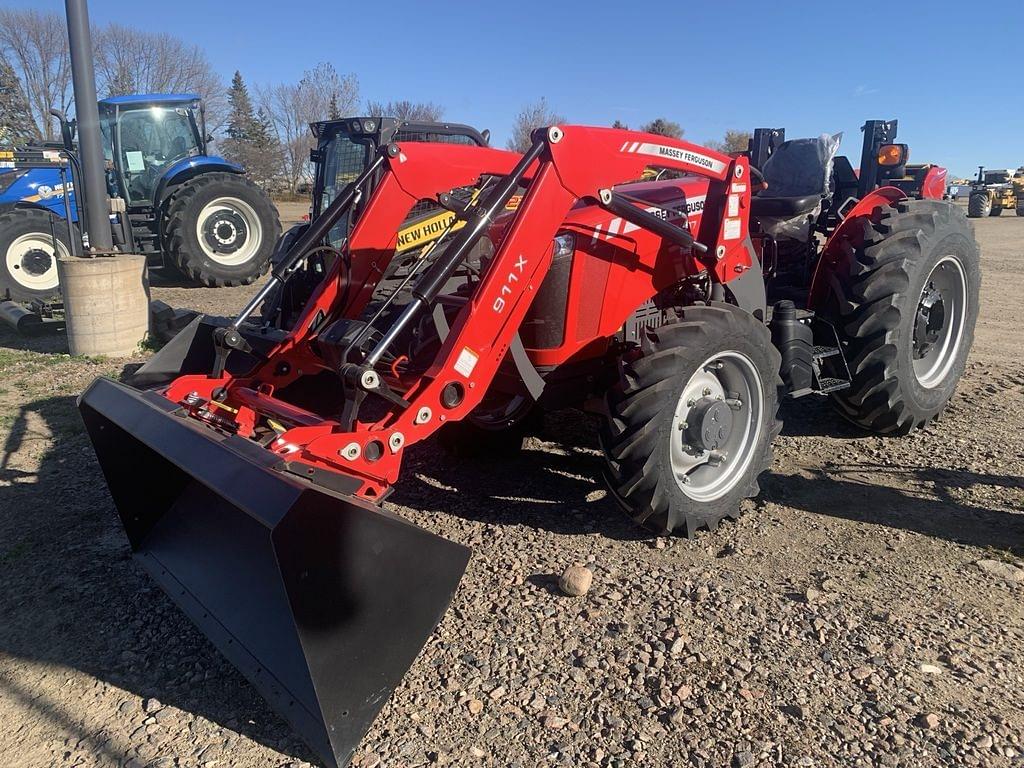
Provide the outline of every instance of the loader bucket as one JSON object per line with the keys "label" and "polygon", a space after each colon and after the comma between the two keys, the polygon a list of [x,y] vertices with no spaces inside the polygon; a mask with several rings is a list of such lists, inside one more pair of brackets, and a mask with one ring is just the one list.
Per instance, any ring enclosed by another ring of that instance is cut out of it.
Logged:
{"label": "loader bucket", "polygon": [[338,475],[330,490],[282,470],[278,458],[242,437],[222,435],[175,414],[176,406],[163,397],[100,378],[80,398],[79,407],[135,557],[186,614],[330,766],[346,766],[363,735],[444,614],[468,562],[469,549],[418,528],[375,505],[346,494],[347,477]]}

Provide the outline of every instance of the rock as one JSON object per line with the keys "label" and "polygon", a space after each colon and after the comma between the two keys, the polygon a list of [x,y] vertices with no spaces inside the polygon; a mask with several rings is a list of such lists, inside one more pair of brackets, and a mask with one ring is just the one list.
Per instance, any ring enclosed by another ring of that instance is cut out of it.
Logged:
{"label": "rock", "polygon": [[1010,583],[1024,583],[1024,569],[1009,563],[988,559],[976,561],[977,566],[986,573]]}
{"label": "rock", "polygon": [[744,750],[735,753],[732,760],[732,764],[733,768],[749,768],[754,765],[754,757],[751,751]]}
{"label": "rock", "polygon": [[481,713],[484,707],[483,701],[476,699],[471,699],[465,703],[470,713],[476,715]]}
{"label": "rock", "polygon": [[470,754],[474,757],[480,759],[487,757],[487,751],[475,746],[470,748]]}
{"label": "rock", "polygon": [[146,698],[143,704],[143,708],[146,713],[150,714],[154,713],[162,708],[162,704],[157,698]]}
{"label": "rock", "polygon": [[551,729],[561,729],[569,723],[569,719],[556,715],[548,714],[541,718],[541,722],[543,727]]}
{"label": "rock", "polygon": [[805,595],[807,602],[811,603],[816,601],[822,596],[822,592],[819,590],[811,587],[806,589]]}
{"label": "rock", "polygon": [[672,644],[670,648],[670,653],[673,655],[678,655],[684,651],[688,639],[684,636],[679,636]]}
{"label": "rock", "polygon": [[591,587],[593,580],[593,572],[589,569],[583,566],[573,565],[564,570],[558,581],[558,585],[562,592],[569,596],[577,597],[585,595]]}
{"label": "rock", "polygon": [[489,696],[491,699],[496,701],[500,699],[506,695],[507,689],[503,686],[499,686],[490,691]]}
{"label": "rock", "polygon": [[675,692],[676,696],[678,696],[680,700],[685,701],[691,697],[692,693],[692,687],[688,685],[683,684],[678,687]]}
{"label": "rock", "polygon": [[979,737],[973,742],[975,747],[982,750],[989,750],[993,745],[994,741],[991,735],[986,734],[980,737]]}
{"label": "rock", "polygon": [[920,670],[927,674],[938,675],[943,673],[943,669],[939,666],[925,663],[920,665]]}
{"label": "rock", "polygon": [[873,671],[870,667],[864,666],[859,666],[850,671],[851,676],[856,680],[861,681],[866,679],[872,675]]}
{"label": "rock", "polygon": [[669,718],[670,724],[677,726],[682,726],[686,722],[688,713],[686,709],[681,706],[673,711]]}
{"label": "rock", "polygon": [[923,713],[916,718],[915,722],[920,727],[928,729],[935,729],[940,723],[940,717],[934,713]]}

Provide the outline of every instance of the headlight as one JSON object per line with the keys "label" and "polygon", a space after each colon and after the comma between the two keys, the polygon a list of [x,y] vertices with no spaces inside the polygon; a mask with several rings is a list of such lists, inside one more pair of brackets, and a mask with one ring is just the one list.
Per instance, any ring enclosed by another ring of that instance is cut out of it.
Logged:
{"label": "headlight", "polygon": [[575,251],[575,236],[571,233],[565,233],[559,235],[554,238],[554,252],[553,257],[557,258],[561,256],[569,256]]}

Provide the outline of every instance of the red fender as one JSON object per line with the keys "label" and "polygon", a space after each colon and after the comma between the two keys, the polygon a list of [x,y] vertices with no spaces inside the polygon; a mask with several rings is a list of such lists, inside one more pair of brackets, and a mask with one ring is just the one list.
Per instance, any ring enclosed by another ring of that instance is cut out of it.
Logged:
{"label": "red fender", "polygon": [[864,223],[877,223],[880,219],[882,208],[909,198],[905,193],[894,187],[886,186],[870,192],[854,206],[827,240],[813,276],[807,304],[808,308],[818,311],[822,308],[828,297],[828,274],[838,269],[845,268],[852,257],[853,251],[863,243]]}
{"label": "red fender", "polygon": [[938,166],[932,166],[927,172],[922,182],[920,197],[923,199],[931,199],[942,200],[945,194],[948,172],[945,168]]}

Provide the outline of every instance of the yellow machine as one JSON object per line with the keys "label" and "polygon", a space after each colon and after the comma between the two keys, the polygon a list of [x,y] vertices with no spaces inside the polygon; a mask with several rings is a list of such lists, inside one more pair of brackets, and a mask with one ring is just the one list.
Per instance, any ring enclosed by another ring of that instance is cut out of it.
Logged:
{"label": "yellow machine", "polygon": [[972,185],[968,203],[968,216],[974,218],[1000,215],[1004,209],[1014,210],[1018,216],[1024,216],[1024,168],[1015,171],[1007,170],[988,170],[980,166],[978,176]]}

